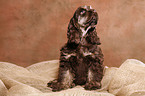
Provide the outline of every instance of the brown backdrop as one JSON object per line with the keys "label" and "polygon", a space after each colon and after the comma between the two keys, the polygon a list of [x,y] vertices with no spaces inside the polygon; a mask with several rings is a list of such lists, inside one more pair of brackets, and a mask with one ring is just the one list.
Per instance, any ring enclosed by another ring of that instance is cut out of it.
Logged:
{"label": "brown backdrop", "polygon": [[67,27],[70,19],[73,15],[74,11],[81,5],[92,5],[92,7],[96,9],[99,15],[99,22],[97,26],[97,31],[102,43],[101,47],[105,56],[105,60],[104,64],[110,66],[118,66],[128,58],[133,58],[138,59],[145,62],[145,0],[0,0],[0,61],[5,61],[9,62],[14,63],[21,66],[27,66],[37,62],[55,59],[59,59],[59,50],[66,41],[67,40],[66,35]]}

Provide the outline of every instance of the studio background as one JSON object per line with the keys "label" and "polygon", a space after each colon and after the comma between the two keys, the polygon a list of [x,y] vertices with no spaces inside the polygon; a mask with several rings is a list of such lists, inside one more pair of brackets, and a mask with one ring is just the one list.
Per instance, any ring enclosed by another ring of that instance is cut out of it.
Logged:
{"label": "studio background", "polygon": [[67,41],[67,27],[69,22],[75,11],[79,6],[86,5],[91,5],[98,12],[99,18],[97,29],[98,36],[100,37],[102,45],[100,46],[103,52],[105,61],[104,60],[104,65],[111,66],[120,66],[125,60],[129,58],[138,59],[145,62],[145,0],[0,0],[0,61],[4,61],[14,63],[21,66],[25,67],[38,62],[56,59],[59,59],[60,49]]}

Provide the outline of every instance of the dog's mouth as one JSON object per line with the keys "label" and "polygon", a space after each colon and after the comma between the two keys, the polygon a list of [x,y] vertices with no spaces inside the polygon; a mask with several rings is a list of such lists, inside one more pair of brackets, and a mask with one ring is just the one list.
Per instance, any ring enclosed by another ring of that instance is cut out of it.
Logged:
{"label": "dog's mouth", "polygon": [[83,17],[79,16],[78,19],[78,24],[82,26],[85,26],[86,23],[88,18],[87,17]]}

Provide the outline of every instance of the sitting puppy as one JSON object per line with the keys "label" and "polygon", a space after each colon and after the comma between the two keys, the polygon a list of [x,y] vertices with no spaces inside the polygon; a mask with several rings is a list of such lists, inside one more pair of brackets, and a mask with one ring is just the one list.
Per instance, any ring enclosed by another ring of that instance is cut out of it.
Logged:
{"label": "sitting puppy", "polygon": [[56,80],[48,82],[48,87],[52,87],[52,91],[59,91],[65,89],[74,87],[76,85],[84,85],[84,88],[88,90],[92,90],[99,89],[101,86],[101,82],[103,75],[103,55],[101,50],[99,46],[97,46],[101,44],[96,32],[95,25],[97,24],[98,18],[97,12],[89,6],[80,6],[76,11],[74,15],[71,19],[69,24],[68,29],[67,35],[68,41],[62,48],[60,51],[61,51],[60,62],[58,78]]}

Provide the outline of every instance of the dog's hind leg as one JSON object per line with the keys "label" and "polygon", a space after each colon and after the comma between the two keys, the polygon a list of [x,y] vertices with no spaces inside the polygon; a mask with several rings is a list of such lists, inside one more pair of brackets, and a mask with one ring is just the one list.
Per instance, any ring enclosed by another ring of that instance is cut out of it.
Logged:
{"label": "dog's hind leg", "polygon": [[76,85],[73,83],[74,79],[74,75],[73,70],[72,63],[76,63],[73,61],[77,61],[73,59],[76,59],[75,52],[74,54],[72,50],[72,52],[67,50],[69,50],[65,45],[65,47],[61,49],[60,63],[59,70],[58,78],[56,80],[52,81],[51,81],[47,84],[49,85],[47,86],[52,88],[52,91],[58,91],[63,90],[65,89],[74,87]]}
{"label": "dog's hind leg", "polygon": [[103,56],[103,55],[99,47],[97,51],[96,49],[96,52],[94,52],[89,56],[85,57],[88,58],[85,60],[89,61],[88,64],[89,62],[88,74],[87,79],[87,83],[86,83],[84,88],[87,90],[91,90],[100,89],[101,87],[101,81],[103,77],[103,68],[104,70],[103,63],[103,59],[104,61]]}
{"label": "dog's hind leg", "polygon": [[89,69],[88,72],[88,79],[87,83],[86,83],[84,88],[87,90],[91,90],[100,89],[101,87],[101,82],[103,75],[103,67],[101,65],[97,65],[97,66],[92,65]]}

